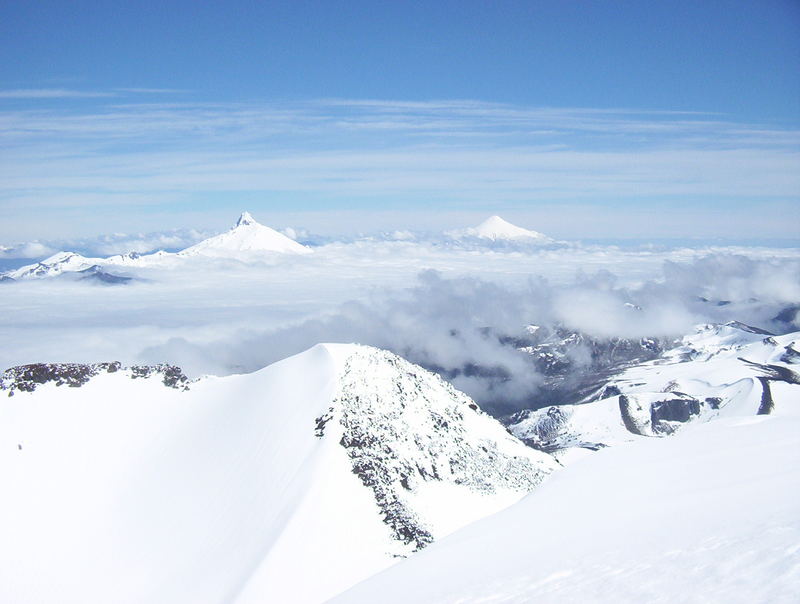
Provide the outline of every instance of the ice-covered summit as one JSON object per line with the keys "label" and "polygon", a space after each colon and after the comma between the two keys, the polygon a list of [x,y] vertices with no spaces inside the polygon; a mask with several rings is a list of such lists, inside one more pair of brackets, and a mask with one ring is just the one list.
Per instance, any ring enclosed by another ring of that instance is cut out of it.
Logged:
{"label": "ice-covered summit", "polygon": [[457,239],[466,238],[476,238],[493,241],[538,242],[548,242],[552,239],[541,233],[523,228],[510,223],[497,215],[488,218],[475,227],[454,231],[447,233],[452,237]]}
{"label": "ice-covered summit", "polygon": [[237,227],[242,226],[249,225],[258,224],[256,220],[252,216],[248,211],[244,211],[240,216],[235,226]]}
{"label": "ice-covered summit", "polygon": [[256,221],[248,211],[241,214],[234,227],[228,231],[219,235],[205,240],[178,253],[181,256],[237,257],[243,255],[251,256],[255,254],[267,253],[302,254],[311,253],[310,249],[296,242],[275,230]]}

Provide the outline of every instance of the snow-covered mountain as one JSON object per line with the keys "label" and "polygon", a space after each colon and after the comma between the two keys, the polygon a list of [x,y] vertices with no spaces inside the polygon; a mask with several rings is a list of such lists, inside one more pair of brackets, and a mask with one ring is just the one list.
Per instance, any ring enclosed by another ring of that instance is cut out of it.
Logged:
{"label": "snow-covered mountain", "polygon": [[517,414],[510,426],[511,432],[533,446],[553,452],[562,459],[583,449],[592,450],[646,436],[667,436],[688,424],[707,422],[713,419],[768,414],[796,405],[800,398],[800,374],[797,369],[800,358],[800,332],[776,336],[740,323],[732,322],[724,325],[703,325],[693,334],[684,338],[679,346],[664,352],[658,359],[638,364],[623,371],[582,404],[562,405]]}
{"label": "snow-covered mountain", "polygon": [[[135,252],[120,254],[104,258],[90,258],[74,252],[59,252],[39,262],[6,272],[2,275],[13,280],[36,278],[56,277],[67,273],[83,271],[97,266],[109,270],[160,266],[194,257],[226,258],[247,261],[257,259],[265,254],[311,254],[311,249],[296,242],[271,228],[256,222],[248,212],[244,212],[230,230],[217,236],[209,238],[179,252],[171,253],[162,250],[149,254],[139,254]],[[122,282],[126,280],[125,276],[116,275],[106,272],[109,276]],[[107,284],[115,281],[106,279]]]}
{"label": "snow-covered mountain", "polygon": [[509,508],[479,521],[434,544],[421,553],[333,599],[338,604],[413,602],[640,602],[644,601],[795,602],[800,578],[800,523],[796,512],[800,488],[800,332],[778,336],[737,322],[721,325],[705,325],[656,359],[634,365],[607,383],[592,400],[580,404],[556,406],[520,414],[509,430],[532,446],[550,452],[566,466],[553,475],[539,489]]}
{"label": "snow-covered mountain", "polygon": [[72,272],[82,270],[90,267],[94,265],[99,265],[103,263],[105,259],[95,258],[88,258],[73,252],[59,252],[35,264],[27,265],[5,273],[5,276],[15,279],[24,279],[31,278],[52,277],[60,275],[66,272]]}
{"label": "snow-covered mountain", "polygon": [[447,233],[450,237],[455,239],[470,238],[475,238],[493,241],[509,241],[527,243],[537,242],[544,243],[550,242],[553,240],[541,233],[516,226],[495,215],[490,217],[475,227],[453,231]]}
{"label": "snow-covered mountain", "polygon": [[216,257],[240,257],[244,255],[267,253],[303,254],[311,253],[311,249],[302,245],[273,229],[257,222],[248,212],[242,213],[234,227],[227,232],[205,240],[178,253],[179,256],[188,257],[198,255]]}
{"label": "snow-covered mountain", "polygon": [[105,603],[322,602],[438,538],[520,499],[557,466],[550,455],[525,446],[442,379],[387,352],[353,345],[321,345],[249,375],[187,380],[176,367],[122,367],[114,363],[95,365],[29,365],[6,371],[0,386],[0,452],[4,484],[0,510],[0,601]]}

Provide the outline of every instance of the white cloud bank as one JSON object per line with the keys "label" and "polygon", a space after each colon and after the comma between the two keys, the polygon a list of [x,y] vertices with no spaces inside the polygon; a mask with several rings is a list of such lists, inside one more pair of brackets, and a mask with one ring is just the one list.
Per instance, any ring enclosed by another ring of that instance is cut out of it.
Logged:
{"label": "white cloud bank", "polygon": [[521,251],[445,247],[427,243],[367,240],[324,245],[308,256],[272,259],[252,266],[230,260],[183,262],[156,269],[123,272],[147,280],[123,286],[105,287],[54,280],[5,284],[0,299],[0,366],[43,361],[75,361],[172,362],[193,374],[249,372],[322,341],[357,342],[387,348],[453,376],[454,384],[481,400],[524,401],[542,382],[527,358],[500,339],[523,335],[525,325],[563,326],[597,337],[681,336],[697,322],[738,320],[768,328],[790,329],[790,322],[777,323],[772,320],[785,307],[800,303],[800,252],[795,249],[676,249],[664,251],[572,246]]}

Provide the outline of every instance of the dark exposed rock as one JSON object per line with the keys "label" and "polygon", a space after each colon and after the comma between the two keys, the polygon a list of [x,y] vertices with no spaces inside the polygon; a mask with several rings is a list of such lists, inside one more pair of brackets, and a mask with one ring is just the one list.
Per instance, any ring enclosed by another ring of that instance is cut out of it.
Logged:
{"label": "dark exposed rock", "polygon": [[764,377],[758,377],[762,387],[762,394],[759,408],[756,415],[770,415],[774,409],[774,400],[773,400],[768,378]]}
{"label": "dark exposed rock", "polygon": [[784,348],[785,352],[781,356],[779,360],[782,362],[790,364],[795,364],[800,363],[800,352],[794,348],[791,343]]}
{"label": "dark exposed rock", "polygon": [[632,433],[642,435],[646,434],[645,429],[636,419],[636,414],[632,413],[631,408],[632,401],[629,397],[620,393],[618,401],[621,416],[624,425],[627,430]]}
{"label": "dark exposed rock", "polygon": [[[414,552],[433,541],[431,530],[410,505],[409,497],[426,481],[439,481],[468,487],[472,491],[490,494],[501,488],[527,492],[540,482],[544,474],[530,459],[510,455],[494,440],[483,439],[477,442],[465,430],[466,415],[483,414],[470,399],[436,376],[427,373],[421,374],[415,366],[387,352],[372,350],[353,355],[346,361],[340,379],[340,389],[334,400],[332,409],[338,417],[339,445],[346,450],[353,472],[372,492],[384,522],[390,529],[395,540]],[[328,413],[317,418],[317,436],[333,430]]]}
{"label": "dark exposed rock", "polygon": [[673,397],[642,404],[636,396],[620,395],[619,400],[620,415],[627,430],[637,435],[648,436],[670,434],[674,431],[674,424],[688,422],[694,417],[700,414],[701,408],[705,403],[689,395],[678,392],[671,392]]}
{"label": "dark exposed rock", "polygon": [[686,422],[700,413],[701,402],[694,398],[690,397],[669,399],[652,403],[650,408],[651,422],[655,431],[660,423],[665,421],[676,422]]}
{"label": "dark exposed rock", "polygon": [[86,280],[94,281],[102,284],[111,285],[124,284],[132,281],[132,277],[127,277],[116,275],[106,272],[98,265],[94,265],[90,267],[77,272],[79,280],[85,281]]}
{"label": "dark exposed rock", "polygon": [[331,406],[326,413],[316,418],[315,419],[315,436],[321,438],[324,434],[325,426],[333,417],[333,409]]}
{"label": "dark exposed rock", "polygon": [[149,377],[158,374],[162,375],[162,381],[165,386],[183,390],[188,389],[190,381],[182,372],[179,367],[163,364],[148,366],[133,366],[129,368],[122,367],[121,362],[110,362],[87,364],[65,363],[42,363],[23,365],[9,368],[0,375],[0,390],[8,391],[8,396],[13,396],[15,391],[32,392],[40,385],[53,382],[56,386],[80,387],[102,372],[113,373],[120,371],[127,371],[132,379]]}
{"label": "dark exposed rock", "polygon": [[725,325],[739,329],[743,331],[755,334],[763,335],[768,336],[774,336],[775,334],[769,331],[763,329],[748,325],[744,323],[737,321],[731,321],[725,324]]}
{"label": "dark exposed rock", "polygon": [[776,381],[782,381],[791,384],[800,384],[800,374],[787,367],[771,364],[763,364],[754,362],[740,357],[739,360],[749,365],[757,368],[763,373],[765,378]]}

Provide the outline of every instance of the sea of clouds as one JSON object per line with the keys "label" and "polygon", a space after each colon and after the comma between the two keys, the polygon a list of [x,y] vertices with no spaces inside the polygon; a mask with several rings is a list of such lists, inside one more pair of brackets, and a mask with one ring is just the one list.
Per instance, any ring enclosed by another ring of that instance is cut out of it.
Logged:
{"label": "sea of clouds", "polygon": [[[528,358],[507,341],[525,334],[526,325],[558,326],[598,338],[679,338],[699,323],[736,320],[775,331],[797,330],[796,312],[780,312],[800,302],[800,250],[789,248],[629,248],[565,243],[541,247],[479,245],[430,240],[415,235],[401,237],[383,236],[320,244],[307,256],[275,256],[256,263],[196,258],[149,269],[125,270],[138,280],[123,286],[105,286],[55,279],[17,282],[0,287],[0,365],[6,367],[24,363],[119,360],[126,364],[167,362],[182,366],[190,375],[250,372],[321,342],[356,342],[388,349],[449,376],[455,385],[485,404],[510,403],[521,408],[543,382]],[[487,371],[463,372],[464,367],[479,367]],[[117,251],[112,236],[107,251]]]}

